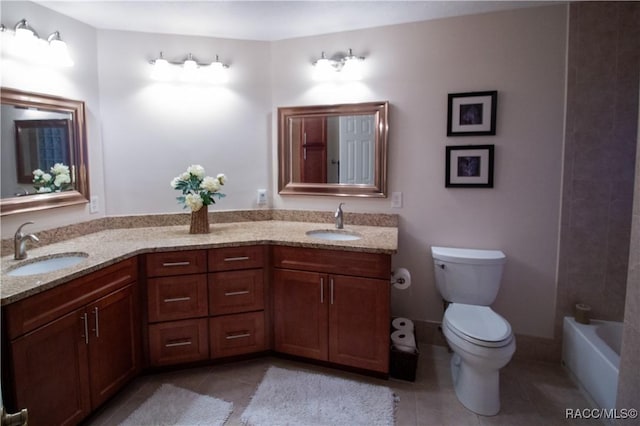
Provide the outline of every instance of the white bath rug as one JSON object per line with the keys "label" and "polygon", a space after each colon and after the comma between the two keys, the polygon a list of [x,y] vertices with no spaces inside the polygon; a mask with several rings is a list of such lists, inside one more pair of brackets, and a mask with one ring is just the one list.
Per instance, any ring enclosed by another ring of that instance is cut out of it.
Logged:
{"label": "white bath rug", "polygon": [[246,424],[253,426],[297,426],[372,425],[389,426],[394,425],[395,396],[389,387],[361,383],[349,380],[319,374],[288,370],[275,367],[270,367],[240,419]]}
{"label": "white bath rug", "polygon": [[197,425],[222,426],[228,418],[233,409],[233,404],[222,400],[200,394],[168,384],[164,384],[159,388],[120,425],[133,426],[152,426],[170,425],[193,426]]}

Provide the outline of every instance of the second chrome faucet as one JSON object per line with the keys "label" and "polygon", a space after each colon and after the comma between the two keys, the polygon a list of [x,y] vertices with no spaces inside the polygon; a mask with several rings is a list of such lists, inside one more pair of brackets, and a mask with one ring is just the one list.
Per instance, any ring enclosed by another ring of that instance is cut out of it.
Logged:
{"label": "second chrome faucet", "polygon": [[14,260],[21,260],[27,258],[26,244],[27,240],[31,240],[33,242],[39,242],[38,238],[34,233],[26,234],[22,232],[22,228],[26,225],[35,223],[28,221],[30,222],[23,223],[17,230],[14,236]]}
{"label": "second chrome faucet", "polygon": [[339,205],[335,212],[334,216],[336,220],[335,225],[337,229],[343,229],[344,227],[344,223],[342,206],[346,203],[339,203]]}

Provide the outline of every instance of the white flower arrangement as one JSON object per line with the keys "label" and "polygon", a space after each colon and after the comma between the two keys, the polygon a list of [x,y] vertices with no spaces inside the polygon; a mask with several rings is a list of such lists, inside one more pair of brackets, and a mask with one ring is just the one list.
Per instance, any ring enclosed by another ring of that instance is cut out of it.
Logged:
{"label": "white flower arrangement", "polygon": [[176,198],[178,202],[184,205],[184,208],[190,208],[192,212],[200,210],[203,206],[207,206],[215,203],[215,197],[219,199],[227,196],[220,192],[221,186],[225,185],[227,179],[224,174],[219,174],[214,178],[210,176],[205,176],[205,171],[203,167],[199,165],[191,165],[187,171],[176,177],[171,182],[171,187],[182,192],[182,195]]}
{"label": "white flower arrangement", "polygon": [[34,187],[38,193],[44,193],[59,192],[67,190],[71,185],[70,168],[62,163],[57,163],[52,167],[51,167],[48,173],[41,170],[42,169],[37,169],[32,172],[33,176],[33,183]]}

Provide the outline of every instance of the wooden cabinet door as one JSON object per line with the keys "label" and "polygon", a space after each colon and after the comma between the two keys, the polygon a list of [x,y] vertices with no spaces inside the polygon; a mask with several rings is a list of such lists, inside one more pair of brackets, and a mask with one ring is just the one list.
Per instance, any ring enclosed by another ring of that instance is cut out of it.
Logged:
{"label": "wooden cabinet door", "polygon": [[386,373],[388,372],[390,300],[389,290],[389,281],[384,280],[336,275],[330,275],[329,280],[329,360],[336,363]]}
{"label": "wooden cabinet door", "polygon": [[325,286],[326,275],[312,272],[275,269],[273,273],[273,291],[275,342],[275,351],[320,360],[328,360],[328,351],[327,347],[328,339],[327,324],[328,326],[327,294]]}
{"label": "wooden cabinet door", "polygon": [[16,407],[28,408],[29,424],[36,425],[75,425],[90,412],[90,396],[88,392],[89,372],[87,361],[87,348],[84,317],[85,309],[79,309],[51,322],[13,341],[11,347],[14,366],[14,378],[16,385]]}
{"label": "wooden cabinet door", "polygon": [[137,303],[132,284],[106,296],[87,306],[86,310],[89,320],[89,365],[91,373],[91,394],[92,406],[96,407],[118,391],[122,386],[137,374],[139,367],[139,323],[136,319]]}

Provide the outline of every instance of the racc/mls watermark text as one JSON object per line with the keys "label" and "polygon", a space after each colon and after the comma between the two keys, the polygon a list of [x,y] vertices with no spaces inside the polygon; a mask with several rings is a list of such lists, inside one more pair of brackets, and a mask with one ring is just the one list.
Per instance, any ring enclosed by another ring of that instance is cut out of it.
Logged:
{"label": "racc/mls watermark text", "polygon": [[592,419],[615,420],[630,420],[638,418],[638,409],[633,408],[607,409],[603,408],[565,408],[565,419]]}

